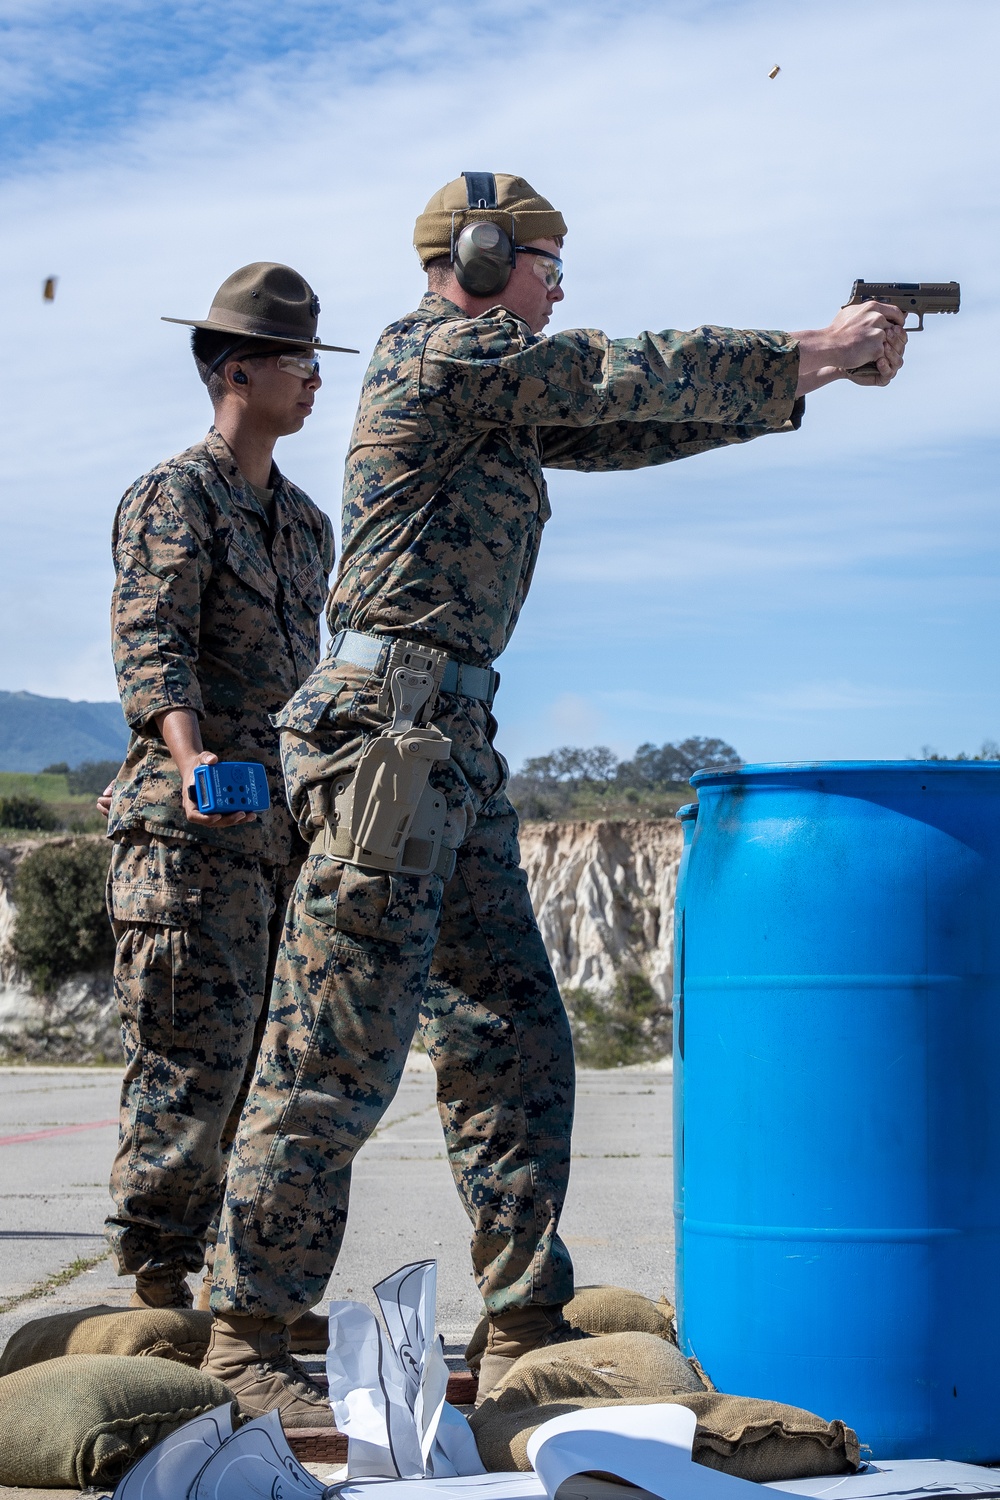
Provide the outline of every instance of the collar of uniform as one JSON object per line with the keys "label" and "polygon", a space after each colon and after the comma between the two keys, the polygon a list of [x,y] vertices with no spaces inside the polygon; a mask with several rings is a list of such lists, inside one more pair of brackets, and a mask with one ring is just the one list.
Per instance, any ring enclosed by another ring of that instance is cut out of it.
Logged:
{"label": "collar of uniform", "polygon": [[459,318],[467,318],[469,315],[455,303],[439,293],[428,291],[421,299],[418,309],[419,313],[436,320],[442,318],[452,319]]}
{"label": "collar of uniform", "polygon": [[[241,508],[251,512],[266,521],[267,517],[264,508],[240,470],[231,449],[214,425],[206,436],[205,445],[215,460],[224,479],[231,489],[234,501]],[[287,488],[283,476],[272,460],[269,487],[274,489],[275,511],[275,530],[287,521]]]}
{"label": "collar of uniform", "polygon": [[527,322],[501,302],[498,302],[481,314],[474,315],[467,312],[449,299],[438,293],[428,292],[422,297],[417,313],[424,316],[429,320],[466,320],[473,321],[477,318],[508,317],[520,325],[530,335],[531,331]]}

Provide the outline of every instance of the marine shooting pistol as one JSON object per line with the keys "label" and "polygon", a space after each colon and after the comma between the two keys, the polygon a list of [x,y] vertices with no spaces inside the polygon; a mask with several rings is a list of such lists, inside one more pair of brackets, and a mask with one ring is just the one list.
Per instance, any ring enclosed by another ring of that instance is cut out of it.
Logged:
{"label": "marine shooting pistol", "polygon": [[[873,282],[857,279],[854,283],[851,295],[845,306],[855,305],[871,300],[894,305],[905,313],[914,313],[918,318],[918,324],[906,331],[922,331],[924,315],[930,313],[958,313],[960,305],[960,286],[958,282],[936,283]],[[875,363],[871,362],[849,373],[875,373]]]}

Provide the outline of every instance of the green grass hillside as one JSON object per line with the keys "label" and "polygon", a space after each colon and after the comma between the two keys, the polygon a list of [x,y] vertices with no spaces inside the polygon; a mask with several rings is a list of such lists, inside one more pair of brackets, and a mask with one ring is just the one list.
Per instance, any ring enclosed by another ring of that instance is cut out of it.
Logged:
{"label": "green grass hillside", "polygon": [[46,803],[93,804],[93,797],[88,794],[73,795],[69,789],[67,774],[37,773],[27,773],[0,771],[0,798],[15,796],[36,798]]}
{"label": "green grass hillside", "polygon": [[28,837],[55,836],[68,832],[79,833],[104,831],[105,823],[95,809],[95,795],[91,792],[75,793],[70,790],[68,774],[54,773],[25,773],[0,771],[0,843]]}

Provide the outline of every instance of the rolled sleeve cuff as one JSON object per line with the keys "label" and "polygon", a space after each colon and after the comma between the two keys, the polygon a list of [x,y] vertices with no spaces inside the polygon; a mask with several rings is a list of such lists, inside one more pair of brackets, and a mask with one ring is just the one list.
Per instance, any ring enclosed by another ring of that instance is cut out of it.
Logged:
{"label": "rolled sleeve cuff", "polygon": [[157,733],[155,719],[158,714],[173,709],[187,709],[196,713],[200,719],[204,716],[204,706],[199,684],[193,674],[186,674],[189,678],[187,683],[165,683],[159,674],[151,674],[153,680],[142,680],[141,676],[120,689],[123,713],[130,728],[136,733],[148,739]]}

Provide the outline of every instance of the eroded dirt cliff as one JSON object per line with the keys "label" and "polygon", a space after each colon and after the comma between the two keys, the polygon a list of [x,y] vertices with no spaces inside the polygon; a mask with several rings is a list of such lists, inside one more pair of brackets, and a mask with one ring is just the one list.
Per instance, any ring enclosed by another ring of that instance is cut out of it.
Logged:
{"label": "eroded dirt cliff", "polygon": [[[682,837],[674,820],[525,823],[521,831],[521,848],[535,910],[558,983],[564,992],[583,989],[600,998],[610,995],[621,975],[642,974],[660,1001],[668,1003],[672,987],[672,911]],[[10,945],[16,914],[12,892],[17,865],[39,841],[28,839],[0,847],[0,1052],[32,1059],[85,1060],[117,1054],[117,1024],[108,974],[74,974],[51,995],[36,995],[20,971]]]}
{"label": "eroded dirt cliff", "polygon": [[639,973],[648,979],[659,999],[668,1002],[672,988],[672,913],[683,834],[674,819],[659,821],[612,821],[525,823],[521,830],[521,848],[535,910],[560,989],[586,988],[598,995],[608,994],[622,973]]}

